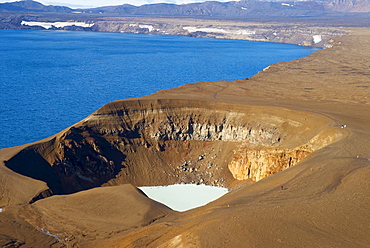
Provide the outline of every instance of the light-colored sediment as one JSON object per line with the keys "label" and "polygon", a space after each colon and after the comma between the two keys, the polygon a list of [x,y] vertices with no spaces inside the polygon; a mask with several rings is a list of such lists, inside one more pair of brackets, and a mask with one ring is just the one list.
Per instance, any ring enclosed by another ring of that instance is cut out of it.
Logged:
{"label": "light-colored sediment", "polygon": [[[62,246],[61,242],[44,232],[56,235],[65,244],[83,247],[369,247],[369,239],[370,202],[370,31],[365,29],[353,29],[348,36],[338,37],[333,40],[334,48],[321,50],[299,60],[274,64],[250,79],[245,80],[198,83],[158,92],[146,97],[112,102],[75,125],[48,139],[28,145],[0,150],[1,165],[0,207],[4,209],[0,223],[1,245],[17,242],[41,246]],[[221,198],[203,207],[182,213],[176,213],[146,198],[126,183],[138,186],[179,183],[192,182],[227,186],[233,190]],[[45,183],[18,174],[6,168],[3,164],[24,175],[46,181],[52,190],[64,193],[102,185],[107,186],[67,195],[53,196],[40,200],[47,192]]]}

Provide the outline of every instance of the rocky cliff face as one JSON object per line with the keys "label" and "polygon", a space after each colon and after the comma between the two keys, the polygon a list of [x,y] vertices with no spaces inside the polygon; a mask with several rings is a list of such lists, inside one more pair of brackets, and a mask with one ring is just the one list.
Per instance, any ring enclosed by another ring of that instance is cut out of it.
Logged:
{"label": "rocky cliff face", "polygon": [[296,44],[304,46],[325,47],[331,47],[330,40],[331,38],[345,34],[343,31],[331,28],[319,28],[303,25],[297,26],[293,24],[256,24],[237,22],[232,22],[208,21],[196,22],[191,20],[161,19],[149,18],[151,19],[139,18],[112,18],[113,20],[108,20],[97,21],[92,28],[96,31],[130,33],[138,33],[149,34],[186,36],[208,38],[237,39],[272,42]]}
{"label": "rocky cliff face", "polygon": [[231,162],[229,163],[228,167],[235,179],[242,180],[251,179],[254,181],[258,181],[266,177],[293,166],[298,163],[311,153],[330,144],[336,140],[339,136],[338,134],[328,134],[327,132],[321,131],[306,143],[292,148],[283,148],[278,145],[272,145],[268,146],[259,144],[255,145],[251,144],[241,145],[235,153]]}
{"label": "rocky cliff face", "polygon": [[[250,107],[209,102],[173,100],[154,100],[136,101],[116,101],[105,106],[84,120],[56,136],[50,141],[32,146],[26,149],[10,160],[6,162],[7,166],[17,172],[47,182],[53,193],[70,193],[98,186],[130,183],[136,186],[153,185],[164,185],[178,183],[192,183],[225,186],[230,186],[238,180],[251,179],[255,181],[295,165],[311,153],[335,141],[340,137],[340,133],[327,128],[330,122],[325,118],[310,114],[304,118],[300,112],[278,108]],[[322,123],[323,132],[317,129],[317,123]],[[33,164],[29,164],[29,158],[32,154]],[[32,171],[43,171],[43,173],[32,173]]]}

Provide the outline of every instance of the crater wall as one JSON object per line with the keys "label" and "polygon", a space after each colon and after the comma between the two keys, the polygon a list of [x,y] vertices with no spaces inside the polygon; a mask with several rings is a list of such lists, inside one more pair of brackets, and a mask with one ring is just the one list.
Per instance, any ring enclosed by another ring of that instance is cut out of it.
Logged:
{"label": "crater wall", "polygon": [[[340,138],[340,129],[331,127],[333,124],[332,120],[322,116],[310,113],[278,107],[251,106],[202,101],[170,100],[123,100],[108,104],[77,124],[58,134],[50,141],[36,144],[27,148],[6,162],[7,166],[17,172],[46,182],[54,193],[70,193],[99,186],[129,183],[138,186],[163,185],[179,183],[190,183],[214,185],[228,187],[241,180],[251,180],[256,181],[295,165],[308,155]],[[29,164],[28,154],[40,158],[38,163]],[[36,178],[34,171],[45,171],[45,173],[38,173]]]}

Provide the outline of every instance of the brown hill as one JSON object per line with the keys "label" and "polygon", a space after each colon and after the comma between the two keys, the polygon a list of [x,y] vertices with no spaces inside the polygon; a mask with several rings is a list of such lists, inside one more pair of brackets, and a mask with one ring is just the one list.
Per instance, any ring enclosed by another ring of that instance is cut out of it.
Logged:
{"label": "brown hill", "polygon": [[[40,247],[59,246],[106,247],[368,247],[370,240],[368,233],[370,195],[370,114],[370,30],[350,30],[350,35],[334,38],[332,48],[321,50],[305,58],[285,63],[274,64],[250,79],[229,82],[225,81],[198,83],[160,92],[146,97],[109,103],[82,121],[52,137],[32,144],[0,150],[0,170],[1,245],[10,247],[23,244]],[[228,186],[232,191],[221,198],[203,207],[182,213],[174,212],[146,198],[132,186],[167,184],[180,182]],[[52,193],[64,193],[79,192],[71,195],[56,195],[40,200]],[[94,189],[88,188],[111,185]]]}
{"label": "brown hill", "polygon": [[370,12],[370,1],[368,0],[329,0],[325,7],[333,11],[344,12]]}
{"label": "brown hill", "polygon": [[196,16],[227,17],[231,18],[240,17],[254,17],[301,16],[320,16],[329,14],[333,12],[370,12],[370,4],[369,0],[329,0],[319,1],[315,0],[307,1],[292,1],[272,0],[268,1],[260,0],[250,0],[223,2],[213,1],[208,1],[196,3],[180,4],[159,3],[137,6],[126,4],[115,6],[108,6],[86,9],[72,9],[67,7],[61,6],[44,5],[38,2],[30,0],[23,0],[14,2],[4,3],[0,3],[0,12],[19,13],[26,13],[28,12],[39,13],[70,14],[76,12],[75,18],[81,18],[81,13],[94,14],[109,16]]}

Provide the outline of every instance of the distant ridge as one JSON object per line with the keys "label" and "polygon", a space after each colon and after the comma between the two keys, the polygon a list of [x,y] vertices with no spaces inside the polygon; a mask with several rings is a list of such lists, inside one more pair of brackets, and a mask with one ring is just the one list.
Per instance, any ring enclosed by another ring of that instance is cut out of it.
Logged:
{"label": "distant ridge", "polygon": [[68,7],[60,6],[44,5],[38,2],[30,0],[17,1],[19,2],[3,3],[0,4],[0,12],[32,12],[55,13],[72,13],[77,11],[82,13],[97,14],[120,16],[135,15],[151,15],[174,16],[206,16],[225,17],[270,16],[315,16],[327,13],[340,12],[363,12],[370,12],[370,0],[348,0],[294,1],[271,0],[269,1],[249,0],[225,2],[210,1],[199,3],[194,3],[178,5],[165,3],[149,4],[138,6],[127,4],[86,9],[72,9]]}
{"label": "distant ridge", "polygon": [[49,5],[47,6],[35,1],[29,0],[25,0],[21,1],[5,3],[0,3],[0,12],[49,12],[68,13],[72,13],[74,10],[68,7],[62,6],[55,6]]}

